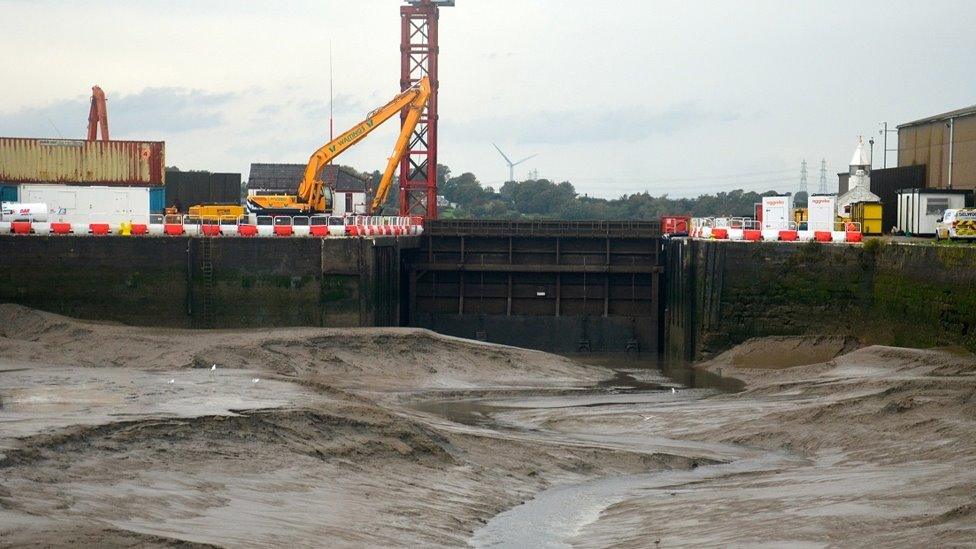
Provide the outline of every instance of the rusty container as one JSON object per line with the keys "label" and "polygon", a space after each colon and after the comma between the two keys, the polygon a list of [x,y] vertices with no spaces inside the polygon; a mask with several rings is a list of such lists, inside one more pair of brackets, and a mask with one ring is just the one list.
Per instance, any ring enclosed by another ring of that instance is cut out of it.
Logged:
{"label": "rusty container", "polygon": [[124,141],[93,141],[60,139],[10,138],[0,136],[0,183],[31,184],[37,183],[50,184],[114,186],[161,186],[165,184],[165,142]]}

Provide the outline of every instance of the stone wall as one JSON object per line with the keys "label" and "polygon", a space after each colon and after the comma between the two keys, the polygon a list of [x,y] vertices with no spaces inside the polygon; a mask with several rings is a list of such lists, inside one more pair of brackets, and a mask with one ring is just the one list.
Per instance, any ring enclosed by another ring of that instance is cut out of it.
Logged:
{"label": "stone wall", "polygon": [[976,247],[893,244],[870,239],[864,246],[676,240],[669,243],[666,324],[666,347],[669,357],[690,360],[705,358],[752,337],[770,335],[822,334],[853,335],[865,342],[909,346],[962,345],[976,351]]}
{"label": "stone wall", "polygon": [[399,247],[412,245],[410,239],[315,239],[161,238],[2,236],[0,240],[0,301],[16,303],[74,317],[148,326],[187,327],[365,326],[396,324],[399,314],[400,290]]}

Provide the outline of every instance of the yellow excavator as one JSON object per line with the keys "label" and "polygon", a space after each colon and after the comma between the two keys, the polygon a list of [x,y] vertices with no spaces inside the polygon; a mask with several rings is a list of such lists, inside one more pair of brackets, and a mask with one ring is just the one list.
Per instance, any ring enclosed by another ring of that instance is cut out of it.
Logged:
{"label": "yellow excavator", "polygon": [[395,171],[408,147],[410,137],[420,119],[431,91],[429,79],[425,77],[415,86],[402,92],[387,104],[369,113],[364,120],[317,150],[310,157],[296,195],[256,195],[247,197],[247,205],[250,212],[266,215],[307,215],[330,212],[331,206],[321,174],[325,166],[346,150],[360,141],[384,122],[404,110],[408,109],[393,151],[371,203],[371,212],[376,212],[386,200]]}

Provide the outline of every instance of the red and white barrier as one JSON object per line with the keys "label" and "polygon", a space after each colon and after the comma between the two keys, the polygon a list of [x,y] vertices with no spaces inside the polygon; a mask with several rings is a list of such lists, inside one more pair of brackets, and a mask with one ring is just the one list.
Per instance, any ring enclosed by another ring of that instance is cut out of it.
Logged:
{"label": "red and white barrier", "polygon": [[753,242],[808,242],[813,241],[825,243],[860,243],[863,239],[860,222],[838,222],[823,226],[807,226],[801,229],[793,222],[784,223],[781,227],[764,227],[758,222],[750,218],[734,218],[692,218],[689,231],[689,237],[697,239],[708,239]]}
{"label": "red and white barrier", "polygon": [[122,223],[107,223],[100,221],[94,215],[91,222],[67,222],[60,219],[42,222],[31,219],[12,221],[0,221],[0,234],[31,235],[86,235],[105,236],[114,235],[167,237],[200,236],[213,238],[228,237],[309,238],[344,237],[381,237],[414,236],[423,234],[423,217],[366,216],[332,217],[323,215],[303,216],[247,216],[204,221],[184,215],[170,215],[152,214],[148,219]]}

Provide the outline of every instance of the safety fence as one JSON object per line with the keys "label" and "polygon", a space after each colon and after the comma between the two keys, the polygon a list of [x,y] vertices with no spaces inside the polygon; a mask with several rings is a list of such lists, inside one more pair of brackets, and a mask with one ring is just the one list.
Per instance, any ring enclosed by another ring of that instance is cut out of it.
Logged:
{"label": "safety fence", "polygon": [[858,243],[862,241],[862,230],[861,223],[844,221],[830,222],[805,222],[798,224],[794,222],[772,223],[764,224],[752,218],[729,217],[731,218],[692,218],[689,236],[693,238],[738,241],[829,242]]}
{"label": "safety fence", "polygon": [[414,236],[423,234],[423,218],[418,216],[408,217],[380,216],[352,216],[342,217],[322,215],[302,216],[275,216],[251,215],[236,217],[202,218],[185,215],[172,215],[154,214],[145,219],[130,220],[113,223],[95,220],[84,222],[56,220],[37,221],[30,216],[22,217],[12,221],[0,221],[0,234],[28,235],[163,236],[244,237],[371,237]]}

